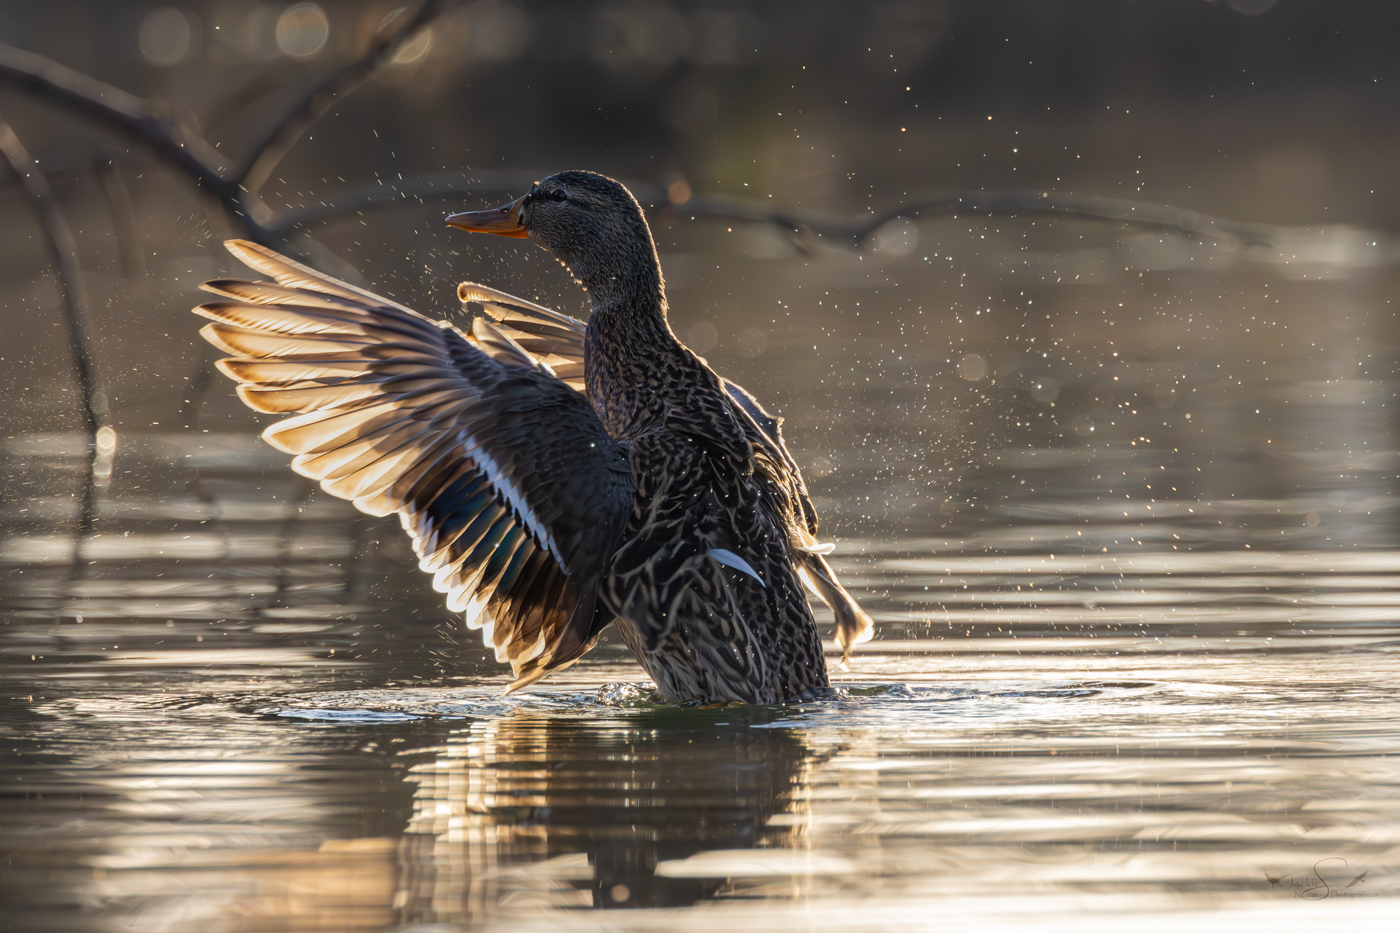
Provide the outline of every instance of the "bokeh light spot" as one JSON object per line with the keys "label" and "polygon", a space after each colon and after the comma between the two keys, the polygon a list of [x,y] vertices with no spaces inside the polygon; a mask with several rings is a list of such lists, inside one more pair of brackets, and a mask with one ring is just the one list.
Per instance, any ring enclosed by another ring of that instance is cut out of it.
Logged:
{"label": "bokeh light spot", "polygon": [[299,59],[306,59],[316,56],[325,46],[329,36],[329,19],[320,6],[314,3],[299,3],[288,8],[278,19],[276,29],[276,39],[279,49],[288,56]]}
{"label": "bokeh light spot", "polygon": [[163,7],[152,10],[143,18],[138,35],[139,48],[143,59],[149,64],[160,67],[168,67],[178,64],[186,59],[193,47],[193,31],[189,18],[181,10],[171,7]]}

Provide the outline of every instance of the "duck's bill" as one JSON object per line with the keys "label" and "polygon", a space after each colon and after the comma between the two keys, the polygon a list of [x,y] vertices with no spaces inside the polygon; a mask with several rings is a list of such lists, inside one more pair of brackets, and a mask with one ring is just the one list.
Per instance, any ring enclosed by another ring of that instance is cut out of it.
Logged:
{"label": "duck's bill", "polygon": [[446,224],[469,231],[489,233],[504,236],[524,238],[529,236],[523,224],[522,211],[523,197],[499,208],[483,211],[456,213],[445,218]]}

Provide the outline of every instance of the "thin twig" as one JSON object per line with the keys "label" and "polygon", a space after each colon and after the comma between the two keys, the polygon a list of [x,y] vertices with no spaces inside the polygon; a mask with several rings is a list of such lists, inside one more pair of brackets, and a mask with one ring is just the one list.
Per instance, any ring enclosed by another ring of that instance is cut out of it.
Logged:
{"label": "thin twig", "polygon": [[187,381],[184,394],[189,397],[184,397],[175,422],[186,432],[193,432],[196,428],[204,400],[212,379],[213,367],[213,355],[208,348],[202,348],[194,371]]}
{"label": "thin twig", "polygon": [[142,143],[222,199],[236,198],[237,185],[224,177],[225,166],[217,151],[198,135],[179,123],[167,119],[148,101],[76,71],[46,57],[0,43],[0,79],[46,99],[65,104],[98,119],[127,136]]}
{"label": "thin twig", "polygon": [[289,244],[266,226],[274,214],[255,194],[266,177],[307,128],[338,100],[355,90],[386,64],[431,21],[456,4],[459,0],[426,0],[420,8],[396,28],[375,40],[362,56],[321,82],[271,126],[269,133],[252,150],[244,166],[232,174],[217,150],[195,131],[167,117],[165,108],[37,54],[0,43],[0,82],[9,83],[36,96],[74,108],[142,144],[217,198],[245,237],[273,248],[286,249]]}
{"label": "thin twig", "polygon": [[206,136],[213,135],[214,131],[242,109],[274,92],[284,89],[295,77],[296,65],[290,62],[277,62],[267,69],[256,74],[237,87],[217,97],[204,109],[202,122]]}
{"label": "thin twig", "polygon": [[[1274,242],[1278,230],[1270,225],[1239,222],[1166,205],[1086,195],[1035,192],[971,192],[920,199],[881,212],[848,219],[784,210],[751,200],[698,196],[676,205],[669,200],[665,188],[652,182],[628,182],[628,187],[645,207],[671,209],[681,214],[718,220],[769,223],[796,234],[809,232],[834,241],[837,246],[857,246],[888,221],[898,218],[977,214],[1008,216],[1051,214],[1115,221],[1252,245]],[[368,210],[397,209],[417,204],[454,203],[489,192],[521,192],[548,172],[498,171],[466,175],[462,173],[436,173],[347,190],[310,207],[282,212],[268,227],[282,238],[297,230]]]}
{"label": "thin twig", "polygon": [[128,277],[132,279],[144,278],[147,273],[144,251],[137,242],[135,214],[128,189],[112,158],[102,158],[95,164],[95,172],[102,185],[112,219],[117,246],[122,265]]}
{"label": "thin twig", "polygon": [[42,229],[56,270],[62,296],[72,366],[81,396],[85,430],[87,467],[80,516],[79,538],[75,546],[75,567],[82,539],[92,530],[94,518],[98,433],[102,425],[103,404],[94,364],[91,356],[86,297],[74,236],[49,187],[47,179],[8,124],[0,118],[0,151],[9,167],[21,181],[28,196],[28,201]]}
{"label": "thin twig", "polygon": [[[1166,205],[1096,196],[1025,191],[1021,192],[971,192],[918,199],[881,212],[847,220],[773,209],[756,202],[698,196],[673,208],[681,213],[718,219],[770,223],[794,233],[812,233],[837,240],[839,245],[859,245],[884,224],[894,219],[957,215],[1018,216],[1033,214],[1066,215],[1121,222],[1146,227],[1171,230],[1195,236],[1241,242],[1251,245],[1271,243],[1277,236],[1277,228],[1268,225],[1239,222]],[[653,203],[665,203],[664,198],[653,197]]]}
{"label": "thin twig", "polygon": [[[266,138],[253,149],[237,183],[228,177],[216,151],[190,130],[157,115],[158,107],[36,54],[0,45],[0,78],[88,113],[147,145],[220,199],[246,237],[275,248],[285,248],[292,231],[359,211],[399,206],[408,201],[448,201],[489,190],[512,190],[548,173],[514,172],[488,173],[472,178],[447,174],[421,176],[392,186],[368,186],[344,192],[323,205],[274,215],[253,193],[309,125],[388,62],[407,41],[454,4],[454,0],[427,0],[395,30],[376,40],[363,56],[320,83],[276,122]],[[643,204],[670,207],[692,216],[773,224],[796,233],[809,232],[842,244],[859,244],[883,224],[894,218],[975,213],[994,215],[1052,214],[1089,217],[1253,244],[1269,243],[1276,237],[1276,228],[1224,219],[1166,205],[1081,195],[1038,192],[971,192],[917,200],[880,213],[847,220],[774,208],[758,202],[700,196],[672,206],[660,184],[638,183],[631,187]]]}
{"label": "thin twig", "polygon": [[246,238],[274,248],[287,248],[287,242],[264,226],[274,214],[254,193],[299,137],[338,100],[362,85],[431,22],[459,0],[426,0],[416,13],[373,42],[363,55],[321,82],[276,121],[239,170],[231,174],[218,151],[190,128],[164,116],[164,108],[37,54],[0,44],[0,80],[40,97],[74,108],[144,145],[219,200]]}
{"label": "thin twig", "polygon": [[851,228],[851,234],[861,240],[887,221],[900,217],[976,213],[992,215],[1065,214],[1127,223],[1139,226],[1173,230],[1201,237],[1237,241],[1245,245],[1267,245],[1276,239],[1279,229],[1272,225],[1234,221],[1168,205],[1099,196],[1030,191],[1010,192],[987,192],[983,191],[919,200],[899,207]]}
{"label": "thin twig", "polygon": [[162,107],[34,53],[0,44],[0,80],[47,100],[62,104],[95,118],[117,132],[141,144],[218,199],[246,237],[273,247],[259,221],[272,212],[224,175],[228,168],[217,151],[191,129],[162,115]]}
{"label": "thin twig", "polygon": [[283,211],[269,226],[269,230],[284,237],[315,224],[332,221],[359,211],[392,209],[438,202],[453,203],[487,192],[522,191],[549,173],[504,170],[467,174],[460,172],[437,173],[415,176],[399,181],[362,186],[344,191],[310,207]]}
{"label": "thin twig", "polygon": [[357,89],[381,67],[393,59],[403,45],[414,37],[433,20],[455,4],[456,0],[425,0],[416,12],[392,30],[376,38],[363,56],[323,80],[275,122],[272,129],[251,151],[244,165],[235,175],[237,181],[246,191],[257,192],[275,167],[305,131],[341,98]]}

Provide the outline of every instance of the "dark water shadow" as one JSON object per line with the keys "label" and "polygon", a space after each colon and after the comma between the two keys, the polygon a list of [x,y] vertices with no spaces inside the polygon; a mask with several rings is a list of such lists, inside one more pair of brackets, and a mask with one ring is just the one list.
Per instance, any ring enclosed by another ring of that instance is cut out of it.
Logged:
{"label": "dark water shadow", "polygon": [[814,756],[798,730],[749,728],[778,719],[781,710],[759,709],[657,710],[605,721],[546,717],[530,713],[473,723],[437,748],[416,753],[407,779],[414,784],[414,812],[402,844],[406,921],[450,921],[490,913],[497,907],[556,906],[631,908],[687,906],[717,893],[725,880],[689,870],[682,861],[702,851],[751,849],[780,842],[764,825],[792,793]]}

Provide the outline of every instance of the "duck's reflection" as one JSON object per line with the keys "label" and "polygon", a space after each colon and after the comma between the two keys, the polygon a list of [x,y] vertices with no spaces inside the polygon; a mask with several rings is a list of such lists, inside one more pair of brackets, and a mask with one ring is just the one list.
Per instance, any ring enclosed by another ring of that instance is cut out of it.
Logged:
{"label": "duck's reflection", "polygon": [[656,712],[621,721],[521,717],[475,723],[412,768],[416,802],[404,845],[406,874],[400,894],[410,921],[453,921],[516,906],[652,907],[688,905],[719,890],[723,880],[658,875],[657,865],[706,850],[750,848],[763,841],[764,825],[799,779],[809,753],[795,730],[768,728],[746,710]]}
{"label": "duck's reflection", "polygon": [[[251,717],[187,698],[176,705],[132,711],[130,701],[90,700],[51,707],[41,769],[24,765],[25,819],[0,820],[0,853],[8,860],[0,878],[0,929],[67,929],[75,916],[148,930],[378,930],[415,921],[469,925],[482,917],[523,908],[685,905],[714,894],[724,885],[724,851],[771,847],[754,855],[783,857],[791,823],[765,830],[815,758],[798,730],[766,728],[763,710],[678,710],[597,718],[562,718],[551,712],[460,722],[438,719],[346,725]],[[15,738],[4,751],[32,764],[41,758],[37,742]]]}

